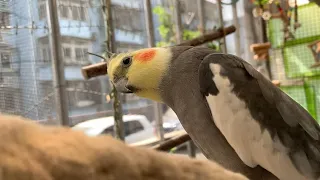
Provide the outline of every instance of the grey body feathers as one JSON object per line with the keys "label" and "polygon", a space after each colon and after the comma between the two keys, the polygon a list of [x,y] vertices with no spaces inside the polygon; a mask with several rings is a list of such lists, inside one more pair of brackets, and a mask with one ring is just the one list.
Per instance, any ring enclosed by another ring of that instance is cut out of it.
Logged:
{"label": "grey body feathers", "polygon": [[223,69],[221,73],[222,76],[227,76],[233,85],[233,91],[237,96],[239,98],[245,102],[253,118],[257,120],[260,125],[261,129],[266,130],[271,134],[272,138],[279,138],[281,142],[285,145],[288,150],[288,155],[297,169],[308,178],[314,179],[320,177],[320,143],[319,139],[320,133],[320,129],[318,124],[306,110],[278,88],[257,71],[249,64],[236,56],[216,53],[206,56],[199,68],[199,79],[201,92],[205,95],[219,93],[212,80],[212,72],[210,75],[209,64],[214,63],[221,65]]}
{"label": "grey body feathers", "polygon": [[216,52],[211,49],[201,47],[182,46],[170,47],[173,51],[173,61],[159,87],[163,101],[175,111],[184,128],[192,138],[196,145],[200,148],[207,158],[214,160],[228,169],[244,174],[250,179],[257,179],[261,180],[266,179],[277,179],[276,177],[261,167],[251,168],[245,165],[240,159],[213,122],[210,110],[204,96],[200,91],[200,85],[198,77],[199,73],[198,74],[199,67],[204,58],[210,54],[215,53]]}

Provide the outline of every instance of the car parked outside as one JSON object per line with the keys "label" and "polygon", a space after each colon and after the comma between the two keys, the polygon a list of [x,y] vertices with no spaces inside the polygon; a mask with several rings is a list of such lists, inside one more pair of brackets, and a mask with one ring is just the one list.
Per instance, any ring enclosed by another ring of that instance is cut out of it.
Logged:
{"label": "car parked outside", "polygon": [[[147,118],[146,116],[142,115],[123,115],[124,129],[125,138],[125,142],[129,144],[134,143],[151,138],[155,137],[154,128],[153,126]],[[108,116],[110,117],[106,117],[94,119],[86,121],[79,123],[72,127],[72,129],[76,130],[80,130],[82,131],[89,136],[96,136],[100,135],[107,134],[114,136],[115,136],[114,131],[114,117],[112,116]]]}

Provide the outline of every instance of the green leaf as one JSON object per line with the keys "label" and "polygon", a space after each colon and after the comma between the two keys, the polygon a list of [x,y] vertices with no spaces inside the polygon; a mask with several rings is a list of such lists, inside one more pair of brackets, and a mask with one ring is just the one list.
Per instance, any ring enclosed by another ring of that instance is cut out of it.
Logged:
{"label": "green leaf", "polygon": [[171,44],[167,42],[161,41],[159,42],[157,42],[156,45],[158,47],[164,47],[172,45]]}
{"label": "green leaf", "polygon": [[201,35],[202,34],[198,31],[184,30],[183,33],[183,40],[188,40],[193,39]]}

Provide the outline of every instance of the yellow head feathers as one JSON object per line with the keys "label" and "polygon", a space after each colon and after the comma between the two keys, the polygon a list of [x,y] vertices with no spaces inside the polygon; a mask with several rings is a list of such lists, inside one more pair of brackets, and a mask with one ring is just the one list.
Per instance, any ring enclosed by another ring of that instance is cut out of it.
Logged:
{"label": "yellow head feathers", "polygon": [[168,68],[169,63],[172,57],[172,54],[169,48],[145,48],[133,52],[125,53],[120,54],[114,58],[109,62],[108,69],[108,74],[110,78],[113,83],[117,83],[118,79],[126,78],[126,86],[134,89],[133,91],[136,95],[158,101],[162,101],[161,100],[158,88],[159,85]]}

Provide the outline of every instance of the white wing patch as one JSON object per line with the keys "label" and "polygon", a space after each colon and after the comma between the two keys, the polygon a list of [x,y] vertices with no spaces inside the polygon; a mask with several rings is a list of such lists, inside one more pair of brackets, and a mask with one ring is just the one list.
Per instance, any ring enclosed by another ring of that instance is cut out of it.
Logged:
{"label": "white wing patch", "polygon": [[208,103],[211,110],[214,121],[218,128],[236,152],[242,161],[248,166],[253,167],[259,165],[271,172],[281,180],[306,180],[306,178],[302,176],[294,166],[289,157],[286,153],[286,149],[280,141],[279,139],[272,140],[270,133],[267,131],[262,131],[258,122],[254,120],[246,106],[245,102],[239,99],[232,91],[233,87],[228,78],[220,75],[221,66],[213,63],[209,65],[214,76],[212,80],[215,84],[219,92],[216,96],[210,95],[206,97]]}

